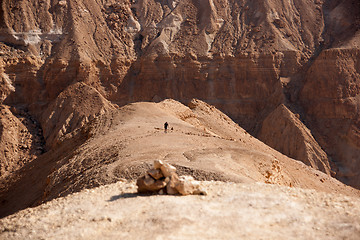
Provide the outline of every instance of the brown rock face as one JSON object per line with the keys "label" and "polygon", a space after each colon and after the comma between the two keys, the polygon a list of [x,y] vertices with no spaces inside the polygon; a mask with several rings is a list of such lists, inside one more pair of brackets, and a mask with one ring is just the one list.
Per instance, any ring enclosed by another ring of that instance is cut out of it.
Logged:
{"label": "brown rock face", "polygon": [[0,176],[0,180],[4,180],[7,177],[23,167],[28,163],[35,159],[44,152],[44,142],[39,124],[29,113],[23,110],[19,110],[13,109],[14,113],[6,106],[0,105]]}
{"label": "brown rock face", "polygon": [[263,122],[262,127],[258,135],[258,138],[272,147],[290,157],[301,160],[308,165],[320,170],[330,175],[330,166],[326,154],[315,140],[310,130],[299,120],[298,115],[293,114],[286,106],[280,105],[277,109],[267,116]]}
{"label": "brown rock face", "polygon": [[116,108],[110,103],[95,89],[83,83],[75,83],[62,92],[43,112],[41,118],[41,123],[43,127],[44,137],[49,149],[72,137],[80,132],[85,132],[84,128],[89,128],[89,122],[93,120],[100,115],[105,115]]}
{"label": "brown rock face", "polygon": [[[186,102],[195,97],[202,99],[218,107],[242,124],[250,128],[254,127],[254,122],[258,114],[270,105],[276,105],[282,100],[281,94],[281,84],[279,80],[279,66],[277,66],[277,62],[281,61],[281,56],[269,54],[255,54],[251,56],[245,54],[241,54],[235,57],[216,57],[212,58],[206,57],[194,60],[190,59],[175,59],[178,57],[158,57],[154,59],[146,59],[134,64],[129,75],[124,81],[124,86],[114,98],[121,102],[136,101],[145,100],[150,101],[156,97],[163,99],[168,97],[181,100]],[[133,72],[139,72],[135,75],[131,74]],[[267,101],[260,100],[267,99]]]}
{"label": "brown rock face", "polygon": [[24,157],[28,152],[31,143],[29,138],[30,136],[26,136],[26,128],[12,113],[7,107],[2,106],[0,114],[1,114],[0,123],[0,141],[1,145],[0,160],[1,158],[0,173],[1,177],[8,174],[13,172],[25,164]]}
{"label": "brown rock face", "polygon": [[301,92],[300,98],[312,127],[319,142],[328,153],[335,161],[339,169],[339,178],[351,185],[359,187],[359,168],[360,140],[359,136],[360,126],[360,51],[357,49],[333,49],[322,52],[308,71],[304,87]]}
{"label": "brown rock face", "polygon": [[15,89],[13,85],[12,86],[11,81],[8,75],[4,73],[3,69],[0,69],[1,74],[0,77],[0,103],[1,105],[6,98],[7,98],[10,93],[15,91]]}

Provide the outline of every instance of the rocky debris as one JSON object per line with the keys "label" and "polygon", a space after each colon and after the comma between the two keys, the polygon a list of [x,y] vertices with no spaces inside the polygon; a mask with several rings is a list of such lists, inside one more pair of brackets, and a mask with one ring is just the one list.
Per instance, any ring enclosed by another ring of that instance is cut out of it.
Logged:
{"label": "rocky debris", "polygon": [[193,176],[181,176],[179,177],[176,173],[176,168],[168,163],[165,163],[161,160],[154,160],[154,168],[147,171],[144,176],[138,178],[136,183],[138,187],[138,193],[144,193],[153,192],[161,194],[178,195],[176,194],[185,195],[206,195],[206,191],[202,189],[199,182],[194,180]]}
{"label": "rocky debris", "polygon": [[284,28],[285,26],[284,20],[283,22],[281,19],[277,18],[275,19],[274,19],[273,23],[279,28]]}

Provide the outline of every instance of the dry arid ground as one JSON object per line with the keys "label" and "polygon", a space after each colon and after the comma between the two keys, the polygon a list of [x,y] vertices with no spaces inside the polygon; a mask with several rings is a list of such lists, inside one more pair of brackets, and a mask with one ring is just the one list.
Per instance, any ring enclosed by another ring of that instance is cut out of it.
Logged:
{"label": "dry arid ground", "polygon": [[[106,101],[122,106],[132,102],[147,101],[159,102],[170,97],[185,104],[196,98],[213,105],[230,117],[248,132],[282,153],[333,176],[348,185],[358,188],[360,183],[359,165],[360,161],[360,113],[360,64],[359,60],[360,38],[360,2],[356,0],[259,0],[166,0],[162,1],[148,0],[131,1],[125,0],[35,0],[25,1],[3,0],[0,9],[0,75],[1,129],[7,130],[0,132],[0,174],[4,177],[33,161],[45,152],[57,150],[56,139],[73,131],[80,124],[85,124],[90,116],[101,115],[101,108]],[[77,84],[85,84],[77,91],[84,92],[84,96],[65,94],[68,88],[77,88]],[[80,110],[91,105],[91,109],[83,114]],[[60,111],[62,99],[67,108]],[[89,93],[85,88],[94,88]],[[73,116],[67,112],[74,110]]]}
{"label": "dry arid ground", "polygon": [[[172,99],[157,103],[134,103],[115,110],[101,120],[90,124],[91,130],[83,130],[89,138],[74,151],[54,163],[45,158],[35,163],[20,176],[14,188],[10,188],[1,212],[7,215],[12,211],[51,200],[34,208],[29,208],[1,219],[1,236],[5,239],[96,239],[100,238],[161,239],[192,239],[196,238],[219,239],[237,238],[258,239],[356,239],[360,236],[359,215],[360,208],[359,191],[345,185],[328,175],[312,168],[299,161],[291,159],[272,149],[253,137],[215,108],[198,100],[193,100],[188,107]],[[212,181],[201,182],[209,195],[202,196],[137,195],[134,182],[130,182],[150,168],[154,159],[161,159],[176,165],[180,175],[191,175],[200,180],[220,180],[226,182]],[[169,131],[165,133],[162,125],[166,120],[169,124]],[[44,154],[49,157],[61,155],[55,152]],[[65,152],[69,146],[65,144],[62,148]],[[70,194],[87,188],[76,194]],[[93,189],[100,185],[107,185]]]}
{"label": "dry arid ground", "polygon": [[[0,6],[0,239],[32,239],[150,238],[160,238],[345,239],[359,239],[360,155],[360,2],[355,0],[70,0],[1,0]],[[179,175],[192,175],[195,179],[203,181],[209,192],[208,196],[143,196],[135,194],[133,181],[146,171],[157,158],[175,165]],[[163,127],[164,122],[169,122],[169,131],[165,133]]]}
{"label": "dry arid ground", "polygon": [[209,195],[204,196],[138,195],[134,183],[120,182],[70,195],[64,198],[59,198],[35,208],[29,208],[0,220],[0,239],[6,239],[180,239],[301,239],[322,239],[327,240],[342,239],[357,240],[360,236],[360,199],[337,194],[328,194],[315,191],[260,183],[246,184],[227,183],[211,181],[202,183]]}
{"label": "dry arid ground", "polygon": [[[118,109],[104,100],[102,108],[103,114],[88,121],[79,119],[75,111],[69,111],[69,103],[57,108],[61,115],[53,114],[54,124],[51,132],[54,136],[53,143],[58,149],[47,152],[3,181],[2,203],[1,214],[4,216],[20,209],[30,206],[35,206],[45,201],[84,189],[115,182],[124,179],[135,179],[151,166],[154,159],[164,160],[178,167],[179,173],[192,175],[199,180],[219,180],[245,183],[260,182],[296,187],[309,188],[331,193],[341,193],[353,196],[359,196],[359,191],[347,186],[328,175],[280,153],[256,139],[214,107],[199,100],[190,101],[190,108],[174,100],[168,100],[158,103],[134,103]],[[73,132],[63,134],[64,125],[69,122],[67,115],[71,116]],[[82,107],[79,113],[83,114],[93,111],[93,107],[88,108]],[[164,132],[163,125],[166,121],[170,124],[168,133]],[[71,88],[66,91],[71,96],[77,96],[73,91],[79,88]],[[84,96],[85,87],[79,85],[83,92],[78,96]],[[61,94],[59,102],[63,103],[63,96]],[[76,110],[80,106],[73,106]]]}

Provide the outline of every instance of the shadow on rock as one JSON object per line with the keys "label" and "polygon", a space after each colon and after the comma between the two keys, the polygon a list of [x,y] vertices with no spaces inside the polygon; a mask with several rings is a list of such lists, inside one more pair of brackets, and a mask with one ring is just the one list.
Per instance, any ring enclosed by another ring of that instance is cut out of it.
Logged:
{"label": "shadow on rock", "polygon": [[122,193],[124,194],[116,195],[112,196],[108,201],[108,202],[112,202],[117,200],[120,199],[131,198],[135,198],[139,196],[146,196],[146,194],[132,193]]}

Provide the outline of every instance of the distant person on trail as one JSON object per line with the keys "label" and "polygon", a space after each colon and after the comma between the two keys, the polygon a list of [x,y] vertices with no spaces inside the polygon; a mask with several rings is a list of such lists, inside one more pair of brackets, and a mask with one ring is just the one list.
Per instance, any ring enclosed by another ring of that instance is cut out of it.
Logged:
{"label": "distant person on trail", "polygon": [[166,122],[165,121],[164,126],[165,133],[167,133],[168,123]]}

